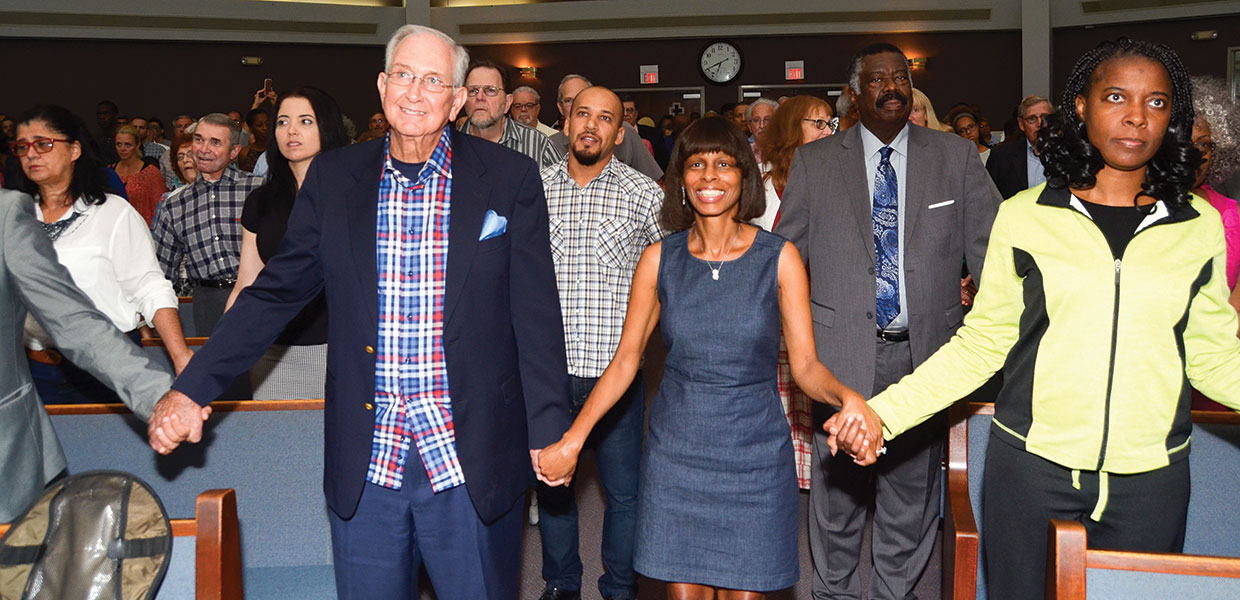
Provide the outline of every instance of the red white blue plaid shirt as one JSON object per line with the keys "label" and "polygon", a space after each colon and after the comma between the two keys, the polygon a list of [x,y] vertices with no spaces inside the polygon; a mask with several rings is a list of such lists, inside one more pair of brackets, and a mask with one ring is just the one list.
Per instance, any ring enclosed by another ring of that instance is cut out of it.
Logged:
{"label": "red white blue plaid shirt", "polygon": [[400,489],[412,440],[435,493],[463,484],[465,479],[456,451],[446,363],[443,348],[443,299],[448,242],[451,183],[451,153],[449,129],[445,128],[437,146],[413,182],[394,167],[389,149],[385,147],[383,171],[379,187],[376,241],[379,307],[379,334],[375,376],[375,426],[368,480],[380,486]]}

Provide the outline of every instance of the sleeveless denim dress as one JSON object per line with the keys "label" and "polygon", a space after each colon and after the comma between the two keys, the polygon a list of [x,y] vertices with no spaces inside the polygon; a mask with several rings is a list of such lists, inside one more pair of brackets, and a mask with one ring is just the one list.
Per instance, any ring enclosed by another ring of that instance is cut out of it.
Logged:
{"label": "sleeveless denim dress", "polygon": [[688,253],[688,230],[663,239],[658,279],[662,332],[667,350],[664,378],[650,408],[649,425],[641,467],[635,565],[642,574],[655,579],[753,591],[769,591],[792,587],[798,580],[797,536],[798,492],[788,424],[779,399],[775,372],[781,327],[777,285],[778,261],[785,240],[762,230],[744,255],[721,264],[717,281],[712,276],[713,265]]}

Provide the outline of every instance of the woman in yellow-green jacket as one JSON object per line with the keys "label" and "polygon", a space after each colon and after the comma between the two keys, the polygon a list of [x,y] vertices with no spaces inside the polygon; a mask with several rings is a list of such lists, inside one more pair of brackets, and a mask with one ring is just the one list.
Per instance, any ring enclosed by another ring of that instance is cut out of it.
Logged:
{"label": "woman in yellow-green jacket", "polygon": [[888,440],[965,395],[1002,368],[1005,382],[996,402],[983,484],[982,520],[989,595],[1009,599],[1044,597],[1047,520],[1055,518],[1083,521],[1093,547],[1174,553],[1182,550],[1189,493],[1190,384],[1230,407],[1240,407],[1240,342],[1236,338],[1236,313],[1228,304],[1221,220],[1207,202],[1188,193],[1201,158],[1190,139],[1194,116],[1187,70],[1166,46],[1123,39],[1102,44],[1080,59],[1071,75],[1059,110],[1040,133],[1038,145],[1049,180],[1002,203],[993,228],[975,306],[954,338],[904,380],[871,399],[865,412],[841,411],[826,424],[838,444],[868,462],[876,459],[877,430]]}

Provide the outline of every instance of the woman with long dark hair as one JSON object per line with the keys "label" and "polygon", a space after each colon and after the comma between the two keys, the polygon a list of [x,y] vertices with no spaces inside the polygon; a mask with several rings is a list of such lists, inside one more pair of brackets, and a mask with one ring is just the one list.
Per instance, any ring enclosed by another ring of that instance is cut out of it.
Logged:
{"label": "woman with long dark hair", "polygon": [[[253,282],[268,260],[275,255],[286,228],[298,191],[314,158],[321,152],[346,145],[350,142],[337,103],[324,92],[314,87],[299,87],[280,95],[267,142],[268,181],[247,196],[242,215],[243,239],[237,281],[227,302],[229,308],[241,292]],[[325,296],[321,292],[294,319],[267,352],[249,372],[255,399],[285,399],[320,398],[324,394],[326,366],[327,313]]]}
{"label": "woman with long dark hair", "polygon": [[[1002,202],[995,220],[975,305],[955,337],[906,378],[874,397],[860,414],[848,407],[828,421],[827,430],[852,453],[865,418],[867,435],[891,438],[974,390],[1002,367],[1005,378],[997,399],[985,465],[982,520],[989,595],[1003,599],[1043,598],[1048,519],[1073,519],[1084,523],[1092,548],[1178,553],[1183,545],[1190,484],[1187,458],[1192,430],[1189,383],[1233,409],[1240,406],[1240,340],[1236,339],[1237,316],[1228,303],[1223,225],[1206,200],[1190,195],[1202,157],[1192,142],[1193,94],[1186,69],[1166,46],[1123,38],[1098,45],[1079,60],[1067,81],[1060,108],[1039,132],[1038,147],[1049,181]],[[863,463],[877,458],[872,450],[863,450]]]}
{"label": "woman with long dark hair", "polygon": [[[67,268],[74,282],[115,325],[138,342],[140,325],[151,324],[163,340],[177,372],[184,368],[192,355],[184,339],[177,310],[178,299],[160,269],[146,222],[126,200],[107,192],[104,167],[84,123],[65,108],[53,105],[39,105],[18,116],[13,150],[24,171],[21,189],[35,198],[35,212],[54,244],[59,262]],[[90,403],[119,401],[113,392],[60,353],[35,319],[27,317],[25,339],[33,378],[44,403]]]}
{"label": "woman with long dark hair", "polygon": [[656,322],[660,322],[668,352],[660,390],[653,401],[640,471],[635,568],[643,575],[668,582],[668,598],[682,600],[715,598],[757,600],[770,591],[791,587],[798,581],[797,536],[798,494],[788,425],[780,408],[776,382],[776,361],[782,324],[794,376],[803,391],[818,402],[865,406],[860,396],[839,382],[816,358],[810,311],[808,277],[795,246],[749,223],[765,209],[761,172],[745,137],[725,119],[710,116],[691,123],[678,138],[664,180],[663,227],[674,232],[645,250],[636,269],[624,327],[617,351],[567,433],[540,454],[539,469],[551,481],[570,478],[580,450],[591,430],[629,387]]}

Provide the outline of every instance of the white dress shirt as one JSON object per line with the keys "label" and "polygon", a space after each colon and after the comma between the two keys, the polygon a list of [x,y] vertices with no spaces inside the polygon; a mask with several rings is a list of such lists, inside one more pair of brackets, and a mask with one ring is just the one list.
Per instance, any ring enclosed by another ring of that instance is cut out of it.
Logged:
{"label": "white dress shirt", "polygon": [[[89,205],[79,199],[58,221],[69,219],[76,212],[81,214],[53,243],[60,263],[67,268],[74,282],[111,321],[122,332],[134,331],[145,319],[149,324],[158,308],[177,308],[178,299],[170,284],[165,278],[156,258],[153,240],[144,220],[130,204],[118,196],[109,193],[104,204]],[[27,347],[38,350],[56,345],[32,316],[28,316],[25,328]],[[36,201],[36,216],[42,221],[42,212]]]}
{"label": "white dress shirt", "polygon": [[[907,178],[906,173],[908,154],[908,127],[907,123],[889,145],[893,150],[889,158],[897,180],[898,200],[898,226],[899,244],[898,248],[900,312],[887,327],[890,331],[907,329],[909,312],[905,272],[906,208]],[[871,206],[873,202],[875,180],[881,159],[880,150],[886,145],[862,124],[858,123],[865,157],[867,184]]]}

